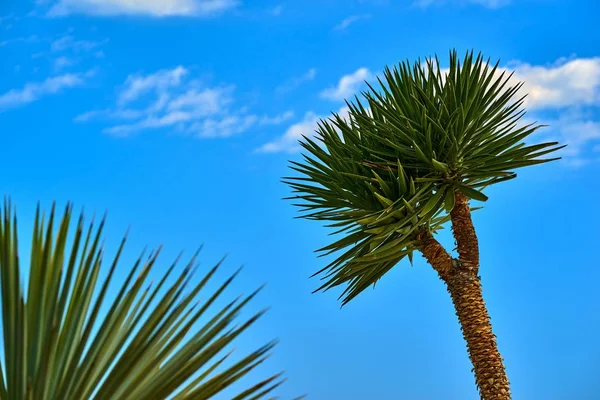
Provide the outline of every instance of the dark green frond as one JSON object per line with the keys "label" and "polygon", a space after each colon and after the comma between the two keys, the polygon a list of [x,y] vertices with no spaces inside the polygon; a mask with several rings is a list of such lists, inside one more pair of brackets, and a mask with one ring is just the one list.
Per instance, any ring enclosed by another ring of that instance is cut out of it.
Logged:
{"label": "dark green frond", "polygon": [[433,232],[442,227],[454,205],[454,194],[457,190],[474,200],[487,201],[487,196],[481,191],[491,185],[517,177],[514,169],[555,160],[539,158],[563,148],[556,143],[527,144],[523,141],[542,126],[534,124],[521,126],[523,97],[518,97],[523,83],[514,82],[511,74],[499,68],[499,62],[492,66],[481,54],[467,53],[461,62],[456,51],[451,51],[449,70],[442,69],[437,58],[411,64],[406,61],[393,68],[386,68],[377,88],[368,84],[369,89],[353,102],[348,101],[349,115],[346,119],[337,114],[319,123],[314,140],[307,137],[302,141],[304,162],[292,162],[291,168],[302,176],[284,178],[284,182],[291,187],[305,218],[333,222],[332,226],[348,235],[322,250],[329,252],[352,248],[323,269],[328,275],[320,289],[325,290],[340,285],[349,285],[343,296],[345,303],[382,277],[391,267],[418,248],[414,243],[417,233],[422,230]]}
{"label": "dark green frond", "polygon": [[[160,250],[137,260],[127,277],[115,283],[114,274],[125,243],[124,238],[103,282],[98,278],[105,255],[101,242],[104,219],[95,229],[92,222],[86,230],[82,214],[79,218],[69,246],[68,239],[72,208],[68,205],[61,220],[55,219],[54,205],[47,221],[38,208],[34,226],[27,286],[23,287],[21,266],[18,258],[17,222],[8,200],[1,215],[0,232],[0,294],[3,328],[3,360],[0,364],[0,399],[7,399],[208,399],[219,393],[262,363],[276,343],[270,343],[227,366],[231,353],[223,354],[264,312],[256,314],[238,326],[234,326],[239,313],[257,292],[232,302],[209,316],[208,311],[235,277],[237,271],[215,291],[207,294],[206,285],[221,263],[212,268],[197,283],[192,284],[196,254],[173,283],[168,284],[167,279],[174,270],[175,263],[168,268],[156,285],[145,283],[155,265]],[[282,382],[279,375],[275,375],[242,392],[236,399],[262,399]],[[114,283],[118,286],[116,296],[110,299],[108,288]],[[99,312],[102,306],[109,306],[106,313]]]}

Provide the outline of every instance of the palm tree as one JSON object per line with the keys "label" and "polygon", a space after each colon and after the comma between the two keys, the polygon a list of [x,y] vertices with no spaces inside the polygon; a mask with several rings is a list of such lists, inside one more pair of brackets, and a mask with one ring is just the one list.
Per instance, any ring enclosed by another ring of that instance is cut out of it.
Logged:
{"label": "palm tree", "polygon": [[[211,316],[207,316],[207,310],[220,296],[233,279],[237,272],[202,300],[197,299],[221,263],[211,268],[200,281],[185,291],[192,279],[196,254],[179,275],[170,277],[175,267],[174,262],[154,287],[144,285],[160,251],[153,252],[145,260],[142,254],[119,287],[115,299],[108,300],[107,293],[125,242],[123,238],[103,282],[99,279],[104,253],[100,242],[104,219],[95,230],[92,222],[85,232],[82,213],[69,245],[67,244],[72,207],[68,204],[61,220],[56,225],[54,205],[46,222],[38,207],[34,226],[27,289],[22,286],[23,272],[18,253],[17,221],[9,201],[5,201],[4,211],[0,210],[0,268],[3,335],[3,356],[0,365],[0,399],[41,399],[48,400],[83,399],[208,399],[221,392],[264,361],[276,342],[271,342],[234,362],[229,362],[231,351],[223,356],[223,351],[265,312],[260,312],[236,326],[232,326],[239,312],[257,293],[232,301]],[[283,382],[277,374],[255,384],[233,398],[241,400],[262,398]]]}
{"label": "palm tree", "polygon": [[[481,291],[478,242],[471,218],[470,200],[487,201],[481,190],[493,184],[515,178],[514,169],[555,160],[537,158],[560,149],[555,142],[528,146],[522,141],[539,128],[535,123],[523,126],[519,122],[525,112],[522,108],[524,97],[516,97],[523,84],[511,84],[511,77],[483,59],[481,53],[474,59],[473,52],[467,53],[461,65],[456,51],[450,51],[450,70],[441,69],[437,56],[424,64],[403,62],[393,69],[385,68],[385,83],[378,79],[381,88],[378,92],[369,84],[369,91],[362,92],[366,105],[357,98],[347,104],[349,110],[347,118],[337,114],[319,122],[315,140],[305,136],[301,144],[308,153],[302,162],[292,162],[290,167],[303,176],[283,178],[296,195],[287,199],[299,199],[303,218],[332,222],[329,227],[339,228],[335,233],[346,233],[342,238],[318,251],[325,255],[345,249],[344,253],[314,275],[322,274],[324,282],[316,291],[344,285],[342,306],[376,282],[406,256],[412,262],[413,251],[420,251],[445,284],[453,301],[474,370],[477,386],[482,399],[510,399],[510,389],[502,358],[498,349]],[[433,235],[450,220],[459,256],[454,259]]]}

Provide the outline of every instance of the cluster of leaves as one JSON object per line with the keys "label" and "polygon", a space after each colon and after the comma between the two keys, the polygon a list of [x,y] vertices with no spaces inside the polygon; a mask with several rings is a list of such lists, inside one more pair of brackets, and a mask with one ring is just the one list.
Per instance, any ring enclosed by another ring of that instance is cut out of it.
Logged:
{"label": "cluster of leaves", "polygon": [[516,177],[513,169],[554,160],[537,158],[561,148],[556,142],[526,146],[523,140],[543,125],[532,124],[520,127],[518,123],[525,113],[521,108],[525,97],[515,99],[523,83],[510,86],[512,75],[498,69],[499,62],[492,66],[479,54],[467,53],[461,65],[456,51],[451,51],[449,71],[442,70],[437,57],[426,60],[426,64],[403,62],[392,70],[386,68],[384,74],[385,82],[378,78],[381,90],[377,91],[367,83],[370,90],[362,93],[366,104],[356,98],[354,103],[347,102],[349,113],[346,119],[337,114],[319,122],[315,140],[305,136],[301,144],[308,154],[303,154],[305,163],[291,161],[291,168],[304,176],[283,178],[296,194],[288,199],[302,199],[303,218],[333,222],[329,227],[341,228],[332,234],[345,232],[346,236],[330,245],[318,250],[324,256],[351,247],[315,275],[324,273],[324,284],[316,290],[326,290],[339,285],[348,284],[341,296],[345,304],[375,282],[407,255],[412,262],[412,254],[419,246],[418,235],[422,230],[432,234],[447,222],[455,201],[455,192],[460,191],[469,198],[482,201],[488,200],[481,190],[490,185]]}
{"label": "cluster of leaves", "polygon": [[[21,281],[22,272],[18,254],[17,222],[11,211],[10,203],[6,202],[0,224],[0,266],[2,319],[4,339],[3,359],[0,363],[0,399],[208,399],[228,387],[264,361],[275,342],[270,343],[228,366],[229,354],[221,354],[232,342],[261,316],[262,311],[237,326],[232,326],[242,308],[255,296],[257,292],[228,304],[211,317],[206,317],[207,311],[232,281],[235,273],[204,301],[199,301],[198,297],[221,263],[213,267],[188,293],[183,293],[192,279],[196,254],[172,284],[166,284],[175,267],[174,262],[154,288],[145,285],[159,252],[151,254],[145,261],[142,254],[121,285],[115,299],[107,302],[107,292],[125,243],[123,239],[104,282],[98,287],[103,252],[100,241],[104,220],[94,232],[92,222],[84,233],[83,214],[79,219],[71,246],[66,246],[72,210],[69,205],[54,235],[55,218],[54,206],[46,224],[38,209],[34,229],[26,294]],[[282,382],[276,374],[241,393],[235,399],[259,399],[269,393]],[[100,318],[102,305],[110,306],[108,312]]]}

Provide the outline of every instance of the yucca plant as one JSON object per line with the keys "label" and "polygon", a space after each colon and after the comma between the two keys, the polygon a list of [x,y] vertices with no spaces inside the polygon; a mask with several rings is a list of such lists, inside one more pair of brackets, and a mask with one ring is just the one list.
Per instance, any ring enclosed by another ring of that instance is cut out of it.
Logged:
{"label": "yucca plant", "polygon": [[[231,353],[223,352],[262,315],[264,310],[235,326],[236,316],[259,291],[233,301],[214,313],[207,311],[234,279],[236,272],[213,292],[204,293],[206,285],[221,263],[208,270],[199,282],[192,284],[196,253],[181,273],[171,276],[173,283],[167,283],[176,266],[173,262],[154,287],[145,283],[156,262],[160,249],[146,257],[142,254],[124,280],[118,282],[116,297],[110,298],[107,294],[125,243],[123,238],[103,282],[99,278],[104,254],[101,242],[104,219],[95,229],[93,221],[86,230],[82,213],[69,243],[68,238],[73,206],[68,205],[61,220],[57,222],[54,205],[47,221],[38,208],[34,225],[29,270],[24,272],[18,253],[17,218],[6,200],[0,216],[0,264],[3,340],[3,358],[0,364],[0,399],[8,400],[161,399],[209,399],[226,389],[263,362],[276,342],[271,342],[234,362],[229,362]],[[273,391],[282,381],[278,373],[242,391],[235,399],[260,399]],[[21,277],[26,273],[28,282],[25,288]],[[102,313],[103,306],[109,310]]]}
{"label": "yucca plant", "polygon": [[[561,148],[556,142],[528,145],[522,141],[542,126],[534,124],[522,126],[519,122],[525,113],[522,107],[525,97],[516,97],[523,83],[512,84],[512,75],[498,69],[499,62],[492,66],[479,54],[467,53],[461,65],[456,51],[450,51],[450,69],[442,69],[437,58],[415,63],[403,62],[393,69],[386,68],[378,91],[372,86],[353,102],[347,102],[350,114],[345,118],[337,114],[320,121],[315,140],[305,136],[301,143],[306,152],[303,162],[292,162],[291,168],[303,176],[283,178],[297,194],[290,199],[298,199],[307,219],[333,222],[329,225],[345,236],[320,250],[323,256],[344,250],[336,259],[315,274],[323,274],[324,283],[318,290],[325,290],[342,285],[345,289],[341,296],[344,305],[379,280],[387,272],[407,256],[412,264],[413,251],[420,251],[445,283],[454,304],[474,369],[477,387],[483,400],[510,399],[509,383],[482,295],[479,273],[479,248],[471,217],[470,199],[486,201],[483,188],[517,177],[513,169],[555,160],[538,158]],[[459,255],[455,259],[433,236],[450,220]]]}

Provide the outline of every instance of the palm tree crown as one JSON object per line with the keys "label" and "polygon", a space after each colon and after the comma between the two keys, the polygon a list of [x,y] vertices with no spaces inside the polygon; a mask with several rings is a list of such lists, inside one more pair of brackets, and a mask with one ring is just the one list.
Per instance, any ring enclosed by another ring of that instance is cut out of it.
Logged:
{"label": "palm tree crown", "polygon": [[538,158],[561,148],[557,142],[527,145],[522,141],[542,126],[534,123],[522,126],[519,122],[526,112],[521,108],[526,96],[516,97],[524,83],[512,84],[512,75],[498,68],[499,62],[493,66],[479,54],[467,53],[461,65],[456,51],[451,51],[449,70],[442,69],[437,57],[411,65],[404,61],[393,69],[385,68],[384,81],[378,78],[380,91],[369,85],[370,90],[362,93],[363,101],[356,97],[354,102],[347,102],[349,112],[346,118],[338,114],[319,122],[315,140],[305,136],[301,144],[308,152],[302,163],[292,161],[291,168],[304,176],[283,178],[296,194],[290,199],[300,199],[304,218],[333,222],[327,226],[339,228],[335,233],[346,233],[343,238],[319,250],[323,256],[344,249],[344,253],[316,274],[323,274],[324,283],[316,290],[326,290],[339,285],[348,284],[341,296],[345,304],[379,279],[407,255],[412,263],[412,252],[419,247],[419,235],[434,233],[450,220],[457,190],[469,198],[481,201],[488,200],[482,191],[485,187],[517,177],[513,169],[554,160]]}

